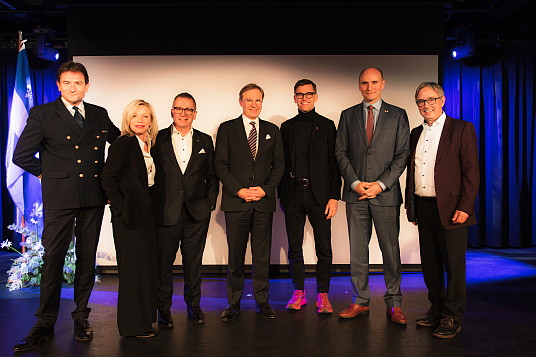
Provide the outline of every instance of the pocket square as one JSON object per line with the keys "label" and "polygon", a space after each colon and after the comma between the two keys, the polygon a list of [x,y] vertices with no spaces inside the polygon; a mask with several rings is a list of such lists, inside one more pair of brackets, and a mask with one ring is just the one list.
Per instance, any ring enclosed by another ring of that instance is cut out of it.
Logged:
{"label": "pocket square", "polygon": [[203,147],[199,152],[198,154],[205,154],[206,152]]}
{"label": "pocket square", "polygon": [[271,137],[268,133],[266,136],[267,141],[269,139],[271,139]]}

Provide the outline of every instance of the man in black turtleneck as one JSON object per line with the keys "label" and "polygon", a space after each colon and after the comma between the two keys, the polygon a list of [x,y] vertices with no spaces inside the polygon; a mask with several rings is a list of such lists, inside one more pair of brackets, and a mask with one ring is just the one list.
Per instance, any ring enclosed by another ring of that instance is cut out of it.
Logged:
{"label": "man in black turtleneck", "polygon": [[281,131],[285,156],[285,172],[279,188],[281,206],[284,211],[289,246],[288,255],[291,274],[295,291],[286,308],[290,310],[299,310],[307,301],[304,285],[305,274],[303,252],[304,227],[307,215],[313,228],[317,261],[316,275],[317,281],[317,295],[316,304],[318,313],[332,313],[333,310],[328,298],[332,260],[331,237],[331,218],[336,215],[340,193],[341,182],[334,152],[336,131],[334,122],[316,113],[315,107],[318,97],[315,83],[307,79],[302,79],[294,85],[294,100],[298,107],[299,112],[297,116],[284,122],[281,127]]}

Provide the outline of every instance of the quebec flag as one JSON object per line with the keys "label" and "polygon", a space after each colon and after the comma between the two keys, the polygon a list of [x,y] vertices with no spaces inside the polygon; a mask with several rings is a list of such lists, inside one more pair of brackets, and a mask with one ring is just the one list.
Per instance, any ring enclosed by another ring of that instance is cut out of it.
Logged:
{"label": "quebec flag", "polygon": [[34,105],[32,87],[31,83],[29,65],[24,43],[23,43],[19,50],[17,62],[15,82],[10,115],[9,120],[9,127],[5,161],[6,169],[6,182],[7,188],[18,210],[18,217],[24,216],[27,221],[36,216],[36,211],[41,216],[42,206],[41,184],[39,179],[33,175],[26,172],[12,162],[13,153],[19,138],[26,124],[30,109]]}

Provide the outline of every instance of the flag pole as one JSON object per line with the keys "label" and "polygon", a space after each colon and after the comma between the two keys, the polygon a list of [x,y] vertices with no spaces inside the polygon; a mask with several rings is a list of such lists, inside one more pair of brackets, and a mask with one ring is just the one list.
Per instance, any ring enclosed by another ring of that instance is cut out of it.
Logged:
{"label": "flag pole", "polygon": [[[19,30],[18,33],[18,52],[20,51],[23,44],[22,35],[22,31]],[[21,225],[20,223],[21,228],[24,228],[25,226],[25,219],[24,214],[21,214]],[[26,239],[25,235],[23,234],[22,233],[21,242],[21,243],[25,243]],[[25,244],[21,244],[22,246],[22,252],[23,254],[27,251],[26,250]],[[17,210],[19,210],[20,212],[20,210],[17,206]]]}

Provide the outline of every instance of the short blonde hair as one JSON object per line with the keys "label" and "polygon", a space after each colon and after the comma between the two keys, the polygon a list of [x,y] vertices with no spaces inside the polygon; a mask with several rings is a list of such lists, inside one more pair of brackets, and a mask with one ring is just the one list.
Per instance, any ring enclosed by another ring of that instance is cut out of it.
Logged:
{"label": "short blonde hair", "polygon": [[130,129],[130,124],[135,111],[136,111],[139,106],[145,106],[149,109],[151,118],[151,123],[148,132],[151,143],[151,147],[155,143],[158,132],[158,125],[153,107],[147,102],[141,99],[137,99],[129,103],[124,110],[122,116],[122,122],[121,135],[134,136],[134,132]]}

